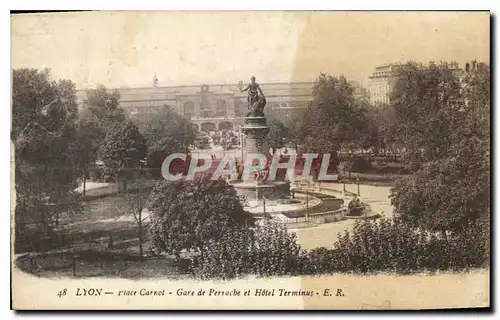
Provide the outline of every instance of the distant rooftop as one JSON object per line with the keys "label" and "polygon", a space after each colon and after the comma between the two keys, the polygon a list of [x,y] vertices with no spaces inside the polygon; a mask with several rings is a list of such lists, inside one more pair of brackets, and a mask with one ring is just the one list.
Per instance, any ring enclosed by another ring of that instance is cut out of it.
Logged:
{"label": "distant rooftop", "polygon": [[[174,85],[164,86],[160,85],[156,87],[158,89],[181,88],[198,88],[202,86],[202,85],[206,85],[210,87],[227,87],[232,86],[236,87],[238,83],[213,83],[215,84],[207,83],[198,83],[200,84],[178,85]],[[265,86],[288,85],[311,85],[315,83],[314,81],[307,82],[303,81],[299,82],[261,82],[257,81],[260,85]],[[155,88],[154,85],[152,84],[147,85],[143,84],[141,85],[129,85],[117,87],[105,87],[109,90],[126,90],[131,89],[129,90],[140,89],[148,89]],[[80,88],[76,89],[79,91],[90,90],[95,88],[98,84],[92,87]]]}

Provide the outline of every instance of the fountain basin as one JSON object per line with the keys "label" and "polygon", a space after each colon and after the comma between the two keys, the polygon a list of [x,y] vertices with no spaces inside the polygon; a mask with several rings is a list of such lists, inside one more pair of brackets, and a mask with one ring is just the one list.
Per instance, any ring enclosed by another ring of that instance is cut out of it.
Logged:
{"label": "fountain basin", "polygon": [[243,197],[248,201],[252,201],[265,199],[271,202],[289,198],[290,192],[290,182],[286,181],[267,181],[257,184],[255,182],[239,181],[235,181],[230,183],[235,189],[238,195],[239,196]]}

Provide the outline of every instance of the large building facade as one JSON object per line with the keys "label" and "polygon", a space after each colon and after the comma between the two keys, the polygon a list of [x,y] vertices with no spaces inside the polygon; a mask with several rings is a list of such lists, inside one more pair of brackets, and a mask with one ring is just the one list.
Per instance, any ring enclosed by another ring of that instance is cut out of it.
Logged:
{"label": "large building facade", "polygon": [[[371,105],[389,104],[391,91],[394,85],[395,79],[395,72],[397,68],[402,66],[402,64],[387,64],[375,67],[375,71],[369,77],[369,97]],[[463,69],[458,66],[454,70],[461,81],[466,73],[470,72],[478,68],[483,63],[473,60],[472,61],[466,62]]]}
{"label": "large building facade", "polygon": [[[198,129],[202,131],[209,131],[226,129],[237,130],[243,121],[248,109],[246,92],[240,92],[237,85],[210,85],[163,87],[159,86],[156,76],[151,87],[119,88],[120,96],[120,106],[133,117],[155,112],[163,106],[168,105],[180,114],[191,119]],[[266,113],[275,115],[284,120],[292,115],[294,111],[307,108],[313,100],[312,92],[314,83],[310,82],[297,83],[262,83],[261,87],[267,100]],[[85,91],[79,91],[77,94],[80,104],[84,105]]]}
{"label": "large building facade", "polygon": [[373,105],[384,104],[388,104],[390,100],[390,92],[392,85],[395,65],[391,64],[376,67],[374,72],[369,77],[369,89],[370,103]]}

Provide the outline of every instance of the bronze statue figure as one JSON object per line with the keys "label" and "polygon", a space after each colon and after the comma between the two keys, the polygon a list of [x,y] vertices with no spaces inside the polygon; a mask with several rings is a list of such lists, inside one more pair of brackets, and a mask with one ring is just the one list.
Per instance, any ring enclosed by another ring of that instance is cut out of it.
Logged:
{"label": "bronze statue figure", "polygon": [[258,83],[256,83],[254,75],[253,77],[252,75],[250,84],[244,88],[240,88],[241,92],[248,91],[248,95],[247,99],[249,112],[246,116],[264,116],[263,110],[266,104],[266,100],[264,95]]}
{"label": "bronze statue figure", "polygon": [[266,104],[266,100],[264,96],[262,95],[260,95],[250,108],[250,112],[247,115],[247,117],[264,117],[264,113],[263,110]]}

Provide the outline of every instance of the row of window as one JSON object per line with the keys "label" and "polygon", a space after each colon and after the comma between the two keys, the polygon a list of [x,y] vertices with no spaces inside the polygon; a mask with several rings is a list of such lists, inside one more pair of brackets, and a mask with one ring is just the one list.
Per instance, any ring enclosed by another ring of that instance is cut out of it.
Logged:
{"label": "row of window", "polygon": [[[214,109],[209,104],[205,103],[200,103],[199,110],[199,116],[204,117],[223,117],[228,116],[229,112],[227,106],[226,101],[222,100],[218,100]],[[307,107],[310,104],[307,101],[303,102],[297,102],[292,105],[286,102],[278,103],[272,103],[267,105],[267,108],[275,109],[290,108],[292,107],[303,108]],[[244,116],[248,111],[247,102],[242,100],[235,100],[234,115],[237,116]],[[195,109],[195,105],[192,101],[188,101],[183,104],[183,112],[184,116],[189,117],[196,116]]]}
{"label": "row of window", "polygon": [[[224,117],[228,115],[228,112],[226,102],[222,100],[219,100],[216,105],[216,109],[212,109],[210,105],[205,103],[200,104],[200,117]],[[183,112],[185,117],[191,117],[195,116],[195,110],[194,103],[190,101],[184,103],[183,108]]]}
{"label": "row of window", "polygon": [[[187,101],[183,103],[182,107],[179,111],[186,117],[191,118],[196,116],[203,117],[225,117],[229,116],[244,117],[248,112],[248,108],[246,100],[241,99],[239,100],[235,100],[234,108],[234,112],[228,108],[228,104],[222,100],[216,103],[215,108],[213,108],[207,103],[200,103],[199,108],[199,114],[196,113],[195,103],[191,101]],[[267,104],[266,109],[269,110],[284,110],[292,108],[306,108],[310,103],[306,101],[290,103],[286,102],[272,102]],[[161,110],[162,106],[158,105],[158,106],[137,107],[127,108],[132,114],[147,113],[154,113]]]}

